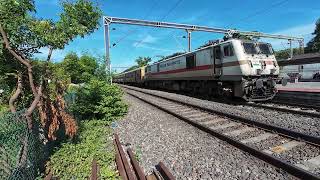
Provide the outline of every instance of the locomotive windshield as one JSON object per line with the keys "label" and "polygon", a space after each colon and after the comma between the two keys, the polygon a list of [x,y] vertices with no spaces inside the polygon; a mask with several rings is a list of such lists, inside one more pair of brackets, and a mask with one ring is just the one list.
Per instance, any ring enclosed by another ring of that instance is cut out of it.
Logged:
{"label": "locomotive windshield", "polygon": [[255,44],[253,43],[247,42],[243,42],[243,46],[246,53],[249,54],[258,54],[258,52]]}
{"label": "locomotive windshield", "polygon": [[260,50],[260,53],[270,55],[273,53],[271,48],[268,44],[262,43],[261,42],[258,46]]}
{"label": "locomotive windshield", "polygon": [[269,44],[263,43],[246,42],[243,42],[243,46],[245,51],[245,53],[250,54],[264,54],[269,55],[273,54],[272,48],[271,48]]}

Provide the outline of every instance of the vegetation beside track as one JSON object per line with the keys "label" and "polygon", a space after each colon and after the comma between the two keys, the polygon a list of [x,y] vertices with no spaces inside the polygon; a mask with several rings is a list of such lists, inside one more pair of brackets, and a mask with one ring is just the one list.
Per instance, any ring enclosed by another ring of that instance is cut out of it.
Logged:
{"label": "vegetation beside track", "polygon": [[63,143],[61,147],[51,156],[50,161],[47,165],[48,169],[50,169],[54,175],[63,179],[88,179],[90,175],[91,169],[91,164],[94,158],[96,159],[100,167],[100,175],[101,179],[117,179],[117,174],[114,167],[113,169],[114,159],[114,153],[112,141],[112,133],[109,127],[109,122],[98,120],[86,120],[79,123],[80,128],[78,136],[76,142],[69,142]]}
{"label": "vegetation beside track", "polygon": [[[0,179],[28,179],[43,178],[48,171],[52,172],[54,177],[61,179],[84,179],[90,176],[91,164],[93,157],[99,162],[102,179],[111,179],[116,178],[116,172],[112,165],[114,159],[112,142],[110,138],[111,134],[110,124],[127,112],[127,105],[121,101],[122,91],[118,87],[110,84],[110,80],[107,74],[104,59],[87,54],[79,56],[75,53],[69,53],[62,59],[57,59],[55,51],[61,49],[76,38],[81,38],[92,33],[99,28],[102,12],[99,5],[89,0],[60,1],[61,10],[58,16],[54,21],[50,19],[38,18],[35,1],[31,0],[16,0],[0,1],[0,41],[4,43],[0,48],[0,113],[6,119],[0,122],[1,132],[0,144],[5,145],[5,155],[0,156]],[[38,59],[33,56],[41,51],[46,48],[48,52],[43,58]],[[21,116],[27,120],[28,124],[22,121],[18,125],[16,115],[21,111]],[[6,167],[8,158],[15,162],[21,159],[22,163],[11,163],[10,167]],[[29,161],[36,159],[32,157],[39,157],[39,161]],[[5,174],[2,174],[2,167],[5,167]],[[21,148],[26,152],[18,153]],[[29,136],[36,137],[30,140]],[[21,158],[19,154],[25,155]]]}
{"label": "vegetation beside track", "polygon": [[[122,100],[123,91],[118,86],[109,84],[106,80],[109,77],[105,74],[99,73],[100,75],[91,76],[90,73],[87,80],[76,80],[82,83],[70,87],[66,96],[69,111],[75,116],[78,122],[79,129],[78,133],[73,140],[65,141],[60,147],[55,150],[46,166],[47,174],[50,170],[53,174],[53,175],[62,179],[84,179],[89,178],[91,170],[91,163],[93,159],[96,159],[100,167],[100,174],[102,179],[113,179],[117,178],[117,174],[113,166],[114,158],[114,153],[112,141],[112,132],[110,127],[111,122],[115,121],[124,115],[127,111],[127,106]],[[72,56],[72,57],[79,60],[68,60],[75,66],[81,62],[76,56]],[[79,74],[79,69],[73,69],[72,74]],[[96,70],[91,71],[96,72],[100,69],[99,66],[95,66]],[[80,76],[74,76],[75,78]]]}

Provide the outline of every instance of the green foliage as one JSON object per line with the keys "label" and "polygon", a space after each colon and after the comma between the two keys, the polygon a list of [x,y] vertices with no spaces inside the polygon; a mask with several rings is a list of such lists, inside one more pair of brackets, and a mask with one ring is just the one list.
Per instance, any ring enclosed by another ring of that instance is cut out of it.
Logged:
{"label": "green foliage", "polygon": [[69,76],[72,83],[76,84],[88,82],[93,78],[96,77],[99,79],[101,79],[105,78],[106,74],[105,69],[102,68],[106,67],[102,64],[98,64],[98,58],[92,56],[88,54],[83,55],[79,58],[77,54],[71,52],[71,53],[67,54],[62,63],[58,64],[59,69],[66,75]]}
{"label": "green foliage", "polygon": [[142,67],[148,65],[148,63],[149,63],[153,60],[149,57],[142,57],[140,56],[135,60],[139,67]]}
{"label": "green foliage", "polygon": [[[285,49],[283,50],[275,51],[274,54],[275,52],[275,56],[277,60],[288,59],[290,56],[290,49]],[[293,55],[296,55],[301,54],[300,49],[298,48],[293,48]]]}
{"label": "green foliage", "polygon": [[78,0],[74,2],[70,1],[62,1],[62,11],[59,21],[55,22],[51,20],[45,20],[41,19],[33,20],[29,25],[31,30],[43,41],[45,45],[53,48],[54,49],[63,49],[65,45],[71,41],[78,36],[83,37],[89,34],[94,32],[99,27],[99,23],[102,13],[100,9],[91,2],[87,0]]}
{"label": "green foliage", "polygon": [[6,105],[4,105],[0,104],[0,117],[2,115],[9,110],[9,107]]}
{"label": "green foliage", "polygon": [[109,122],[112,118],[121,116],[126,113],[127,109],[127,105],[122,102],[121,98],[123,93],[119,87],[115,85],[110,85],[103,81],[93,79],[88,83],[81,87],[79,87],[75,93],[75,98],[76,96],[75,103],[71,104],[70,109],[74,114],[79,116],[83,119],[91,119],[95,118],[98,119],[102,119]]}
{"label": "green foliage", "polygon": [[79,136],[79,141],[74,143],[70,142],[64,143],[51,157],[49,162],[48,167],[52,170],[53,174],[61,179],[88,179],[91,172],[91,168],[92,160],[96,159],[100,167],[101,179],[117,179],[117,175],[115,171],[111,168],[114,162],[114,157],[113,146],[112,141],[109,140],[111,135],[111,130],[107,127],[108,123],[104,121],[94,120],[89,121],[83,121],[80,123]]}
{"label": "green foliage", "polygon": [[127,72],[138,68],[141,67],[148,65],[152,60],[150,57],[142,57],[140,56],[134,61],[138,64],[133,66],[132,66],[129,68],[123,71],[123,72]]}
{"label": "green foliage", "polygon": [[136,160],[140,162],[141,160],[142,155],[142,151],[140,146],[139,146],[136,148],[135,155]]}
{"label": "green foliage", "polygon": [[[87,0],[65,1],[62,2],[62,12],[58,21],[47,19],[35,18],[34,13],[36,14],[34,0],[0,0],[0,23],[7,35],[11,46],[17,52],[30,60],[33,66],[33,73],[35,84],[38,85],[41,78],[49,73],[45,72],[45,63],[34,61],[29,59],[41,48],[45,47],[53,49],[60,49],[73,40],[78,36],[82,37],[91,33],[99,27],[99,22],[102,14],[100,9],[93,3]],[[6,97],[1,97],[2,101],[8,101],[10,95],[15,89],[17,78],[17,72],[23,72],[23,93],[21,94],[23,103],[18,99],[18,103],[24,107],[28,106],[32,96],[28,96],[31,94],[26,67],[16,60],[1,44],[0,49],[0,78],[1,84],[7,88],[7,92]],[[78,69],[81,69],[78,74],[72,74],[73,71],[70,72],[71,78],[75,79],[76,83],[81,83],[85,81],[89,81],[94,73],[92,69],[97,69],[95,62],[88,57],[81,57],[77,62],[73,64],[72,60],[68,67],[64,71],[51,65],[51,70],[55,71],[46,78],[59,80],[61,78],[66,82],[68,82],[66,74],[67,70],[74,70],[72,65],[76,65]],[[0,36],[0,42],[4,38]],[[50,90],[45,92],[51,92]]]}
{"label": "green foliage", "polygon": [[316,28],[312,34],[315,35],[307,44],[306,51],[307,53],[320,52],[320,19],[318,19],[316,23]]}

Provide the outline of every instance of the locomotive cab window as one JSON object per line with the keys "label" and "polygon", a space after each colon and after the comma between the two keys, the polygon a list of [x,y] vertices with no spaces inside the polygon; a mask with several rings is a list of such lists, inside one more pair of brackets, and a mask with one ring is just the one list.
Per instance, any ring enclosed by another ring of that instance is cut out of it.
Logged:
{"label": "locomotive cab window", "polygon": [[264,54],[269,55],[273,54],[272,49],[270,46],[270,45],[264,43],[260,43],[259,45],[260,53]]}
{"label": "locomotive cab window", "polygon": [[254,43],[244,42],[243,45],[244,49],[247,54],[258,54],[258,52],[255,44]]}
{"label": "locomotive cab window", "polygon": [[186,68],[189,69],[194,68],[196,65],[195,58],[195,54],[193,54],[186,57]]}
{"label": "locomotive cab window", "polygon": [[233,49],[231,45],[226,45],[228,46],[224,46],[224,56],[226,57],[230,56],[234,56],[234,54]]}

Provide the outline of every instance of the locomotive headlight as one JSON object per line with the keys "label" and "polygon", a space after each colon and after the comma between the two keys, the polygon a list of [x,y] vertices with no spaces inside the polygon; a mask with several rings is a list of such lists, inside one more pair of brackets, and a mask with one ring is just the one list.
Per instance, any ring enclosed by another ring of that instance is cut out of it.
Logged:
{"label": "locomotive headlight", "polygon": [[261,69],[257,69],[256,72],[257,75],[261,75],[262,71]]}
{"label": "locomotive headlight", "polygon": [[270,74],[274,74],[276,71],[276,69],[270,69]]}

